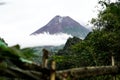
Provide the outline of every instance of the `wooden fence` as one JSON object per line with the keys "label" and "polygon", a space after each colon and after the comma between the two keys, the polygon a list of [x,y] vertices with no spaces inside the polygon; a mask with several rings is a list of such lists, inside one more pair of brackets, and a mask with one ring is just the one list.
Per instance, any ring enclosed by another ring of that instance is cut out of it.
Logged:
{"label": "wooden fence", "polygon": [[[34,63],[32,64],[25,63],[24,68],[25,66],[24,70],[23,68],[8,66],[6,68],[2,69],[0,69],[0,76],[3,76],[11,78],[19,78],[23,80],[68,80],[66,79],[71,78],[72,80],[76,80],[80,78],[92,77],[97,76],[104,75],[108,75],[119,74],[120,72],[120,66],[115,66],[114,64],[110,66],[98,66],[90,67],[76,68],[65,70],[60,71],[56,71],[56,65],[55,61],[51,61],[51,65],[49,69],[47,66],[48,58],[48,51],[44,49],[43,52],[43,56],[42,61],[43,61],[41,65],[38,65]],[[115,77],[113,77],[113,80],[115,80]],[[112,58],[113,60],[113,57]]]}

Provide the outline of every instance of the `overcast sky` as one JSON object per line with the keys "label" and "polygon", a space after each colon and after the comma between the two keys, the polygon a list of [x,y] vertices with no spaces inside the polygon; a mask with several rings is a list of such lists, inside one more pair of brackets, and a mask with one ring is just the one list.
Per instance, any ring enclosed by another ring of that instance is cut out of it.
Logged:
{"label": "overcast sky", "polygon": [[97,1],[99,0],[0,0],[0,3],[5,3],[5,4],[0,6],[0,37],[4,38],[5,40],[8,44],[10,46],[17,44],[19,44],[23,47],[27,47],[43,45],[49,44],[50,45],[54,44],[59,45],[63,43],[65,43],[66,39],[70,36],[63,34],[62,36],[58,35],[57,36],[55,35],[51,36],[51,35],[48,36],[47,34],[43,35],[36,36],[29,36],[30,34],[43,26],[49,22],[53,17],[57,15],[64,16],[69,16],[83,25],[87,25],[91,18],[96,16],[96,11],[97,11],[95,7],[97,6]]}

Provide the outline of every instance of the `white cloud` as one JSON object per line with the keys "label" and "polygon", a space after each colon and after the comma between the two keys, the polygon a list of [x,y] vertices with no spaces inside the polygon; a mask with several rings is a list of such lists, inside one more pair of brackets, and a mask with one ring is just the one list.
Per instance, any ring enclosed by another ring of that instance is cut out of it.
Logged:
{"label": "white cloud", "polygon": [[28,35],[24,36],[13,36],[17,38],[13,39],[12,37],[8,37],[11,38],[6,40],[8,43],[9,41],[9,46],[13,46],[14,43],[14,45],[17,44],[21,45],[22,49],[24,47],[33,47],[35,45],[36,46],[49,45],[53,45],[57,46],[60,45],[65,44],[66,40],[70,37],[73,37],[70,35],[64,34],[60,33],[62,34],[57,34],[51,35],[47,33],[43,33],[45,34],[34,35],[36,36],[33,35],[29,36],[30,35],[26,36]]}
{"label": "white cloud", "polygon": [[[67,37],[69,36],[63,35],[60,38],[60,35],[52,35],[54,36],[48,35],[50,36],[45,35],[41,35],[33,37],[34,36],[30,37],[29,34],[30,34],[41,27],[48,23],[54,16],[58,15],[65,16],[69,16],[71,17],[82,24],[87,24],[90,19],[96,15],[97,14],[92,11],[96,9],[94,8],[97,3],[97,0],[60,0],[2,0],[7,3],[4,6],[0,6],[0,36],[4,38],[8,43],[9,45],[13,45],[17,43],[22,45],[23,47],[26,46],[35,46],[41,44],[41,45],[46,44],[49,39],[48,45],[49,44],[54,44],[65,43],[65,39],[69,38]],[[56,39],[55,41],[53,40]],[[66,37],[63,37],[64,36]]]}

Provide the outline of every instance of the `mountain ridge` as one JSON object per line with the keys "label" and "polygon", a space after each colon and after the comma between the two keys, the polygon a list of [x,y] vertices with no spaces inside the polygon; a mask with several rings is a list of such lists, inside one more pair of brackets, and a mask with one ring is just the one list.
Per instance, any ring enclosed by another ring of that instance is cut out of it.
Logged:
{"label": "mountain ridge", "polygon": [[58,15],[56,16],[47,23],[46,25],[32,33],[31,35],[42,34],[40,33],[48,32],[50,34],[65,33],[69,35],[75,36],[80,38],[83,37],[84,38],[90,31],[79,23],[70,17],[68,16],[66,16],[62,17]]}

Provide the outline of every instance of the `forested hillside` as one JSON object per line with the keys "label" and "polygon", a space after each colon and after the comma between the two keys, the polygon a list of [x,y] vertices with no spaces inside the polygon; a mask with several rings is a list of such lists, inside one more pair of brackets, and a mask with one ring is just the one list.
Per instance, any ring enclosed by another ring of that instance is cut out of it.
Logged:
{"label": "forested hillside", "polygon": [[[54,56],[58,63],[58,69],[64,69],[78,67],[93,66],[110,65],[111,65],[111,55],[114,55],[115,57],[115,65],[119,65],[120,57],[120,23],[120,3],[119,1],[114,3],[109,3],[102,1],[100,1],[99,4],[103,7],[102,10],[100,10],[97,18],[93,18],[91,21],[91,22],[94,26],[94,27],[93,31],[89,33],[85,39],[80,41],[77,43],[73,45],[69,45],[68,47],[70,48],[64,49],[59,51],[58,55]],[[61,54],[60,56],[60,52],[64,54]]]}

